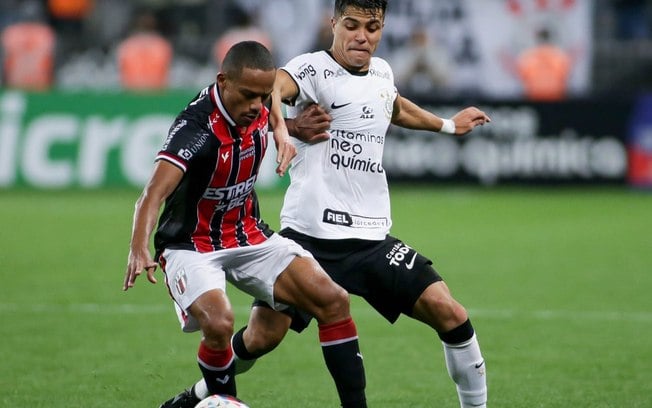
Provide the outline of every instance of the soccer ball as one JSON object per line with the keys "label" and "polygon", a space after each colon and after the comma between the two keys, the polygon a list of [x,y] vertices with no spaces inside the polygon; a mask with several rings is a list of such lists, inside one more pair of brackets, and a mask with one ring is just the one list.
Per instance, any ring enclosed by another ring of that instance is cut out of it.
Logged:
{"label": "soccer ball", "polygon": [[204,399],[197,404],[194,408],[249,408],[245,403],[234,397],[229,395],[219,395],[215,394],[217,395],[212,395]]}

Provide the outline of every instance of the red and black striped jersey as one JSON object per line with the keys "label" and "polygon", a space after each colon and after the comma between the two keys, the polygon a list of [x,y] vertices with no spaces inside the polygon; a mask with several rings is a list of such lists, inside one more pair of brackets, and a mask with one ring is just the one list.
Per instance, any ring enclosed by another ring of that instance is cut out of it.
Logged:
{"label": "red and black striped jersey", "polygon": [[223,106],[216,83],[201,91],[178,116],[171,127],[166,141],[155,160],[165,160],[180,168],[185,174],[175,190],[167,199],[160,217],[154,241],[157,257],[166,248],[183,249],[205,252],[258,244],[266,240],[274,232],[261,220],[254,185],[267,146],[269,109],[265,106],[256,120],[246,128],[238,126]]}

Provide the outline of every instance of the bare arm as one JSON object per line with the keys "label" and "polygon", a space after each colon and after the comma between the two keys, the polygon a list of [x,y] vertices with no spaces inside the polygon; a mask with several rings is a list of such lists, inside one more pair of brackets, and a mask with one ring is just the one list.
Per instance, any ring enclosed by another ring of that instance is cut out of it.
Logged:
{"label": "bare arm", "polygon": [[270,118],[273,128],[274,137],[277,149],[277,160],[278,166],[276,171],[280,176],[284,175],[291,160],[296,154],[296,149],[289,139],[289,133],[283,117],[282,106],[282,100],[291,99],[298,95],[299,90],[295,82],[285,70],[278,69],[271,98],[272,98]]}
{"label": "bare arm", "polygon": [[398,95],[394,103],[394,108],[392,118],[392,123],[405,128],[437,132],[450,133],[457,135],[463,135],[470,132],[475,127],[492,121],[484,112],[475,107],[468,107],[460,111],[449,120],[443,119],[432,113],[423,109],[408,99]]}
{"label": "bare arm", "polygon": [[156,163],[151,178],[136,203],[128,259],[128,263],[123,285],[125,291],[134,286],[137,277],[146,269],[147,277],[152,284],[157,282],[154,274],[157,265],[154,261],[149,250],[150,237],[157,221],[160,208],[164,201],[175,189],[183,177],[182,170],[168,162],[161,160]]}

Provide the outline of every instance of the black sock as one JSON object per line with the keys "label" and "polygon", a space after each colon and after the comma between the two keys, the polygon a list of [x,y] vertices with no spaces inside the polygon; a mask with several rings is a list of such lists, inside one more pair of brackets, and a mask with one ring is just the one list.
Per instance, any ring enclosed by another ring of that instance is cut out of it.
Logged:
{"label": "black sock", "polygon": [[469,318],[466,321],[459,326],[447,332],[442,333],[438,333],[438,335],[443,342],[449,344],[457,344],[462,343],[470,339],[474,335],[474,330]]}
{"label": "black sock", "polygon": [[243,334],[247,326],[244,326],[234,334],[231,341],[232,343],[233,352],[235,353],[240,360],[251,360],[256,359],[265,354],[263,353],[250,353],[247,349],[244,342]]}
{"label": "black sock", "polygon": [[202,342],[200,345],[198,355],[198,364],[206,383],[209,394],[227,394],[236,397],[237,393],[235,379],[235,367],[232,348],[225,350],[218,350],[210,349]]}
{"label": "black sock", "polygon": [[366,382],[362,356],[360,352],[356,328],[351,318],[344,321],[326,325],[319,325],[319,336],[324,358],[329,371],[335,382],[342,407],[347,408],[367,408],[365,392]]}

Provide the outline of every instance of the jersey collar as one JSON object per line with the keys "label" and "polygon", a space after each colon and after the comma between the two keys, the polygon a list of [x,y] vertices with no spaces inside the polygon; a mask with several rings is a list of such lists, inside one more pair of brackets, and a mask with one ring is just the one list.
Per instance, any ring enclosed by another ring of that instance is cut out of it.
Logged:
{"label": "jersey collar", "polygon": [[344,67],[338,62],[337,61],[330,50],[325,50],[325,51],[333,60],[333,61],[339,65],[350,74],[356,76],[364,76],[368,74],[369,70],[361,71],[356,71],[350,70]]}
{"label": "jersey collar", "polygon": [[229,124],[232,126],[236,126],[235,122],[229,114],[224,106],[220,96],[218,87],[216,82],[211,91],[213,101]]}

